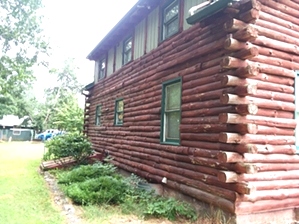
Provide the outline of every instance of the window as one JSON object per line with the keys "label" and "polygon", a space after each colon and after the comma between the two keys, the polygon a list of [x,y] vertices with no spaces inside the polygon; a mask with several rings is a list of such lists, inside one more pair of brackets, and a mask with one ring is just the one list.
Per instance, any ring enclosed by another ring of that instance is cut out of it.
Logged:
{"label": "window", "polygon": [[131,61],[132,59],[132,37],[129,38],[123,42],[123,65],[124,65]]}
{"label": "window", "polygon": [[116,99],[115,108],[115,125],[122,125],[123,123],[124,106],[124,104],[123,99],[118,99],[117,101]]}
{"label": "window", "polygon": [[162,98],[162,112],[161,119],[162,117],[161,126],[161,136],[160,138],[161,142],[166,143],[174,143],[178,144],[180,141],[180,133],[179,129],[181,116],[181,79],[176,79],[165,83],[163,83]]}
{"label": "window", "polygon": [[97,125],[101,125],[101,105],[98,105],[96,108],[95,123]]}
{"label": "window", "polygon": [[164,40],[170,37],[179,31],[179,0],[176,0],[172,2],[163,9],[162,22],[162,38],[160,39]]}
{"label": "window", "polygon": [[98,80],[103,79],[105,77],[106,73],[106,58],[103,58],[103,59],[99,61],[98,74]]}
{"label": "window", "polygon": [[13,130],[13,135],[21,135],[21,131],[19,130]]}

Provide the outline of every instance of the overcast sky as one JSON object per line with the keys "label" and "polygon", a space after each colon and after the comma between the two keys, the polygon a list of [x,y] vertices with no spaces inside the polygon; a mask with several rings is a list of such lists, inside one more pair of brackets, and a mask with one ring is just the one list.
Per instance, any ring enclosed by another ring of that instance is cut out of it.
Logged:
{"label": "overcast sky", "polygon": [[[45,18],[43,26],[46,34],[49,38],[53,54],[50,60],[50,67],[59,67],[67,57],[74,57],[80,70],[78,79],[88,84],[88,83],[93,81],[93,74],[94,64],[86,59],[87,56],[100,41],[138,0],[43,0],[45,6],[42,12]],[[44,75],[41,76],[42,71],[37,71],[38,83],[45,79]],[[47,82],[43,82],[43,86],[47,84]],[[42,86],[37,85],[41,90]]]}

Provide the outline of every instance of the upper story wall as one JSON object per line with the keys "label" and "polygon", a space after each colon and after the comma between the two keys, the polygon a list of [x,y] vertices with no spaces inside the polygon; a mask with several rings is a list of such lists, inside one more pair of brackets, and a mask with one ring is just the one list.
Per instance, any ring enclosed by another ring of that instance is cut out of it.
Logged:
{"label": "upper story wall", "polygon": [[[154,49],[158,47],[159,43],[163,42],[162,37],[163,17],[163,13],[167,12],[168,8],[167,7],[173,3],[177,2],[179,7],[178,21],[178,32],[165,39],[172,38],[176,34],[181,32],[190,28],[190,25],[185,21],[189,16],[189,9],[194,6],[195,6],[207,0],[175,0],[171,1],[161,1],[162,3],[155,8],[151,10],[145,18],[141,20],[138,24],[129,31],[127,33],[123,33],[123,38],[108,50],[108,52],[101,54],[95,62],[95,68],[94,79],[96,84],[99,79],[99,74],[100,70],[102,70],[98,68],[103,64],[98,62],[102,62],[104,57],[106,59],[105,72],[105,77],[101,76],[101,78],[107,77],[112,75],[113,73],[132,61],[137,59]],[[130,38],[132,38],[132,42],[130,59],[124,62],[124,54],[126,41]]]}

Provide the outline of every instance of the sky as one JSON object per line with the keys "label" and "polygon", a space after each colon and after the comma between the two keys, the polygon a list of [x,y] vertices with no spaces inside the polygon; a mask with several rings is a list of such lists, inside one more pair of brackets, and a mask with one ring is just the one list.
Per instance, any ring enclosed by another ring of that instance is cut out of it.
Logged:
{"label": "sky", "polygon": [[[75,58],[75,60],[79,69],[78,76],[79,81],[87,84],[93,81],[94,62],[90,62],[86,57],[101,40],[138,0],[43,0],[44,8],[41,10],[44,17],[43,26],[45,33],[49,40],[51,48],[50,67],[57,68],[61,67],[63,65],[63,61],[68,58]],[[35,90],[38,92],[51,83],[45,77],[45,71],[41,68],[36,68],[35,73],[37,78],[37,82]]]}

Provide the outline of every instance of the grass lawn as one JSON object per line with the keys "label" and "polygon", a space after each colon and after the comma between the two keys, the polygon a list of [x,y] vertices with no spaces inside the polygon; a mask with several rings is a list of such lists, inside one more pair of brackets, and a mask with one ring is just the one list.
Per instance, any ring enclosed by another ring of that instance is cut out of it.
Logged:
{"label": "grass lawn", "polygon": [[0,223],[11,224],[56,224],[65,223],[64,218],[59,210],[55,208],[44,180],[42,176],[38,173],[38,169],[44,150],[43,144],[32,144],[27,142],[21,143],[13,143],[0,143]]}

